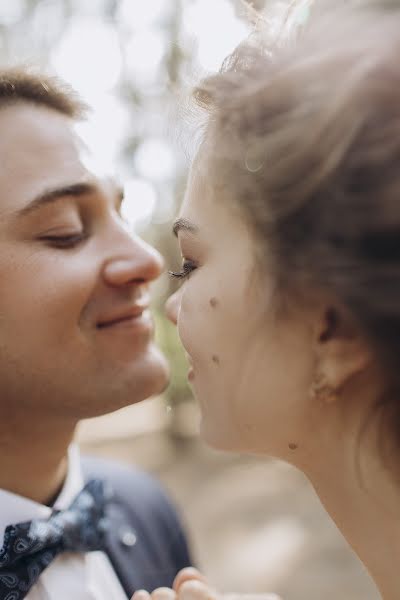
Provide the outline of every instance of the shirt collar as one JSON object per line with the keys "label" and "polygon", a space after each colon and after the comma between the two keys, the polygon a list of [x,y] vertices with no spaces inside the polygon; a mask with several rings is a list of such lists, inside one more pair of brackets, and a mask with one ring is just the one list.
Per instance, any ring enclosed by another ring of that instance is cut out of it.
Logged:
{"label": "shirt collar", "polygon": [[[3,542],[5,528],[9,525],[30,520],[48,518],[53,510],[49,507],[13,493],[0,489],[0,534],[1,546]],[[76,445],[71,445],[68,450],[68,464],[67,475],[61,491],[54,504],[54,508],[61,510],[67,508],[71,503],[74,498],[81,490],[84,482],[81,467],[79,450]]]}

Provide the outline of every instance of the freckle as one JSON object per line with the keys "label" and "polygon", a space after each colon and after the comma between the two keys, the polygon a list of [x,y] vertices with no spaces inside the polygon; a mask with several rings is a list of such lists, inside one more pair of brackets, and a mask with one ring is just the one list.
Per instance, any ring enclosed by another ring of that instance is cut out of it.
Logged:
{"label": "freckle", "polygon": [[217,307],[218,303],[218,302],[217,298],[213,297],[210,300],[210,306],[214,308]]}
{"label": "freckle", "polygon": [[289,449],[294,450],[296,450],[298,447],[299,446],[295,443],[289,443],[288,445]]}
{"label": "freckle", "polygon": [[220,364],[220,360],[218,356],[217,355],[213,355],[212,357],[212,361],[216,364]]}

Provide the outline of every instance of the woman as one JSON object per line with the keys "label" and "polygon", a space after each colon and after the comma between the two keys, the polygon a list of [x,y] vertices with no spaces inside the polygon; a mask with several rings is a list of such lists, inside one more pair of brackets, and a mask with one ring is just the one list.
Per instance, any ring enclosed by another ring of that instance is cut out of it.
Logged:
{"label": "woman", "polygon": [[232,56],[221,73],[205,80],[195,92],[196,100],[209,111],[204,138],[192,168],[187,194],[174,227],[183,257],[182,271],[174,275],[184,283],[168,303],[168,316],[176,324],[191,365],[189,377],[202,411],[201,435],[213,446],[227,450],[254,452],[286,460],[305,472],[330,515],[366,566],[385,600],[400,598],[400,66],[400,12],[393,2],[385,8],[379,7],[355,11],[344,10],[316,16],[295,46],[270,52],[263,44],[243,46]]}

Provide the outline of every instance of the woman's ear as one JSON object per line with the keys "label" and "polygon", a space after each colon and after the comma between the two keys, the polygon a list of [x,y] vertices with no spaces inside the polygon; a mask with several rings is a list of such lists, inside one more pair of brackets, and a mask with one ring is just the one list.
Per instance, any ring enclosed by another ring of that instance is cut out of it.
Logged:
{"label": "woman's ear", "polygon": [[338,397],[339,393],[349,381],[366,370],[371,362],[371,353],[366,341],[360,334],[356,326],[344,309],[336,307],[325,307],[319,314],[316,320],[314,334],[315,366],[311,391],[312,396],[331,403]]}

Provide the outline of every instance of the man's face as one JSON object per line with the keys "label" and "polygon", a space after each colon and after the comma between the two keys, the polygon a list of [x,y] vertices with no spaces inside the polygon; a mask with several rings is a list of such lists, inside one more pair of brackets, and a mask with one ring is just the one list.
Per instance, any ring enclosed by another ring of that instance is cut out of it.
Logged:
{"label": "man's face", "polygon": [[0,415],[3,419],[22,414],[28,419],[47,417],[77,419],[110,411],[141,400],[163,389],[167,381],[167,367],[164,359],[152,342],[153,324],[147,309],[149,301],[148,286],[162,271],[162,260],[156,251],[128,233],[119,213],[121,195],[111,181],[98,179],[86,169],[80,159],[80,148],[69,118],[53,110],[21,102],[0,110],[0,388],[1,392]]}

